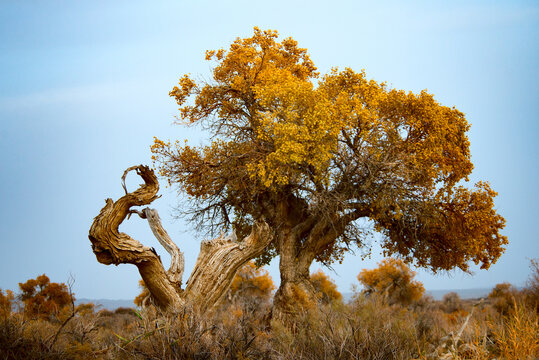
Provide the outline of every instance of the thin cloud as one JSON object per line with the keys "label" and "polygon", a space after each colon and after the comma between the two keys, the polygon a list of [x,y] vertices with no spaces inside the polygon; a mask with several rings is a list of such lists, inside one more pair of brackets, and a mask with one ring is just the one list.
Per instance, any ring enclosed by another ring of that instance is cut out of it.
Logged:
{"label": "thin cloud", "polygon": [[0,110],[15,110],[56,105],[69,105],[109,101],[112,99],[118,99],[126,96],[126,89],[133,90],[134,83],[108,83],[94,84],[75,87],[56,88],[30,94],[26,94],[18,96],[8,96],[0,98]]}

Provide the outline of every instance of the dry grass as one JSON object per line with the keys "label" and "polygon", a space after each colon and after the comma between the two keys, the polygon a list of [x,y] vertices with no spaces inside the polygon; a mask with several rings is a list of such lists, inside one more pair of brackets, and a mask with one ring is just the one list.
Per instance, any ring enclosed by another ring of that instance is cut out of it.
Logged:
{"label": "dry grass", "polygon": [[[21,313],[10,313],[0,318],[0,359],[535,359],[539,357],[539,327],[536,306],[525,299],[515,299],[510,312],[502,313],[496,310],[494,298],[478,303],[463,300],[437,301],[426,297],[410,306],[390,305],[375,296],[366,297],[359,295],[350,303],[333,302],[299,314],[293,326],[285,325],[268,317],[269,304],[246,301],[225,305],[213,313],[202,316],[189,311],[177,314],[163,314],[151,309],[139,312],[129,309],[120,309],[115,312],[103,310],[97,312],[91,307],[79,307],[74,317],[61,329],[62,318],[53,321],[25,319]],[[56,341],[52,340],[59,331]]]}

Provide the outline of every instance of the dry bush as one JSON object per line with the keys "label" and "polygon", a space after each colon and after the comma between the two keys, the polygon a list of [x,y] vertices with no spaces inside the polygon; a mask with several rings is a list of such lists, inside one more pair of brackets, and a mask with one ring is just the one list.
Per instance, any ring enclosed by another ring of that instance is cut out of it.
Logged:
{"label": "dry bush", "polygon": [[336,303],[321,306],[317,311],[304,312],[299,318],[294,328],[289,328],[276,321],[272,322],[272,329],[273,343],[275,347],[275,358],[283,359],[410,359],[417,354],[417,338],[414,315],[406,309],[399,306],[389,306],[377,296],[372,296],[368,299],[359,296],[352,305],[348,305]]}
{"label": "dry bush", "polygon": [[492,305],[500,314],[505,315],[509,314],[512,309],[513,309],[515,302],[520,296],[519,292],[514,286],[509,283],[501,283],[496,285],[488,296],[489,299]]}
{"label": "dry bush", "polygon": [[536,312],[539,312],[539,259],[531,259],[530,262],[531,273],[527,281],[526,286],[523,291],[524,296],[527,303],[531,308],[535,308]]}
{"label": "dry bush", "polygon": [[501,323],[491,326],[495,345],[501,358],[508,359],[535,359],[539,358],[539,326],[538,317],[535,309],[528,308],[522,303],[515,302],[510,310],[508,315],[502,318]]}
{"label": "dry bush", "polygon": [[442,299],[442,303],[441,308],[447,313],[453,313],[458,311],[463,310],[464,306],[461,300],[459,295],[455,292],[451,292],[446,294],[445,294]]}
{"label": "dry bush", "polygon": [[[253,295],[252,286],[243,287],[245,296],[225,297],[220,307],[202,315],[187,309],[180,313],[161,313],[150,305],[140,312],[128,308],[96,311],[94,304],[81,304],[75,308],[65,309],[54,317],[28,318],[23,311],[7,311],[6,304],[0,320],[0,359],[247,359],[477,359],[535,359],[539,357],[539,329],[536,305],[523,296],[514,296],[509,285],[497,286],[488,300],[474,303],[449,294],[440,302],[427,295],[409,305],[388,302],[386,294],[373,293],[369,295],[358,293],[348,305],[338,301],[312,305],[299,314],[294,322],[285,323],[267,316],[271,303]],[[509,293],[512,304],[501,312],[496,299],[505,299]],[[12,295],[9,301],[0,297],[0,305],[14,300]]]}
{"label": "dry bush", "polygon": [[0,317],[5,318],[9,317],[11,314],[15,297],[15,296],[12,291],[8,289],[5,294],[3,292],[1,288],[0,290]]}
{"label": "dry bush", "polygon": [[273,319],[270,327],[264,313],[234,304],[203,315],[188,310],[178,314],[162,314],[150,306],[140,313],[125,310],[95,312],[92,305],[80,305],[76,310],[76,314],[59,333],[58,340],[53,345],[51,340],[61,327],[58,322],[43,319],[25,320],[22,314],[13,313],[4,320],[0,329],[0,358],[17,359],[251,359],[436,359],[444,358],[459,359],[532,359],[537,356],[538,342],[537,312],[521,303],[510,314],[503,316],[488,303],[479,304],[466,316],[462,316],[453,324],[447,321],[441,308],[442,304],[426,296],[411,307],[388,304],[382,297],[375,294],[368,297],[357,293],[354,301],[349,304],[335,302],[301,313],[292,327]]}
{"label": "dry bush", "polygon": [[439,343],[440,339],[445,336],[449,327],[445,313],[441,310],[438,302],[431,295],[424,295],[422,298],[415,302],[412,308],[415,315],[416,329],[417,335],[424,343],[435,344]]}
{"label": "dry bush", "polygon": [[269,358],[270,347],[265,345],[265,332],[260,328],[256,326],[257,322],[241,311],[235,312],[224,312],[220,314],[201,316],[193,312],[186,311],[176,315],[164,314],[153,311],[143,311],[139,320],[138,325],[128,337],[122,337],[119,346],[118,358],[135,359],[232,359],[245,358],[260,359]]}
{"label": "dry bush", "polygon": [[51,347],[51,339],[55,332],[55,326],[44,320],[35,320],[31,321],[25,320],[21,314],[11,314],[11,315],[0,319],[0,358],[14,360],[21,359],[65,359],[65,352],[60,348],[55,348]]}
{"label": "dry bush", "polygon": [[135,297],[134,302],[137,307],[142,307],[146,306],[150,298],[150,293],[143,280],[141,278],[139,281],[139,286],[141,289],[141,293]]}
{"label": "dry bush", "polygon": [[134,309],[130,308],[122,307],[120,307],[114,310],[114,314],[123,314],[127,315],[136,316],[136,313]]}
{"label": "dry bush", "polygon": [[246,264],[238,271],[233,280],[229,289],[223,298],[220,305],[220,311],[224,313],[238,311],[247,314],[259,313],[266,318],[271,310],[271,302],[273,292],[276,288],[272,279],[267,270],[258,267],[251,261]]}

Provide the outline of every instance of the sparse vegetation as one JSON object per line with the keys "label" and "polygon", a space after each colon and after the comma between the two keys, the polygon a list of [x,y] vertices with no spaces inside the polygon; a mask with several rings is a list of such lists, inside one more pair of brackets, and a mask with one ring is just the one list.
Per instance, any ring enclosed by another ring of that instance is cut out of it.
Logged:
{"label": "sparse vegetation", "polygon": [[[539,355],[539,322],[536,305],[530,299],[536,282],[533,274],[525,289],[511,289],[512,305],[506,308],[498,307],[498,295],[479,300],[461,299],[454,293],[447,294],[440,302],[427,295],[408,303],[388,301],[384,293],[374,292],[369,294],[358,291],[349,303],[338,301],[323,301],[298,315],[293,324],[285,324],[268,316],[270,305],[270,293],[274,288],[272,280],[265,271],[248,264],[239,273],[233,283],[233,287],[214,311],[200,314],[190,308],[178,313],[164,313],[150,305],[143,309],[120,308],[113,311],[96,309],[93,304],[82,304],[72,309],[67,306],[55,316],[27,316],[22,296],[16,296],[10,291],[0,291],[1,314],[0,319],[0,359],[422,359],[536,359]],[[313,282],[323,279],[321,289],[333,289],[327,276],[320,271],[312,275]],[[493,289],[494,295],[500,291],[511,287],[505,285]]]}

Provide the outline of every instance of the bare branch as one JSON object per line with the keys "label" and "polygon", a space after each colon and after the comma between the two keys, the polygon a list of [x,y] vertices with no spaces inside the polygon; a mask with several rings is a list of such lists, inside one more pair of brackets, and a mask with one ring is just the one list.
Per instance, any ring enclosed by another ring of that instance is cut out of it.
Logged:
{"label": "bare branch", "polygon": [[171,262],[170,267],[167,273],[170,281],[180,287],[184,270],[184,254],[180,251],[178,247],[172,240],[162,225],[157,210],[148,208],[146,208],[141,212],[147,220],[153,233],[160,243],[171,256]]}

